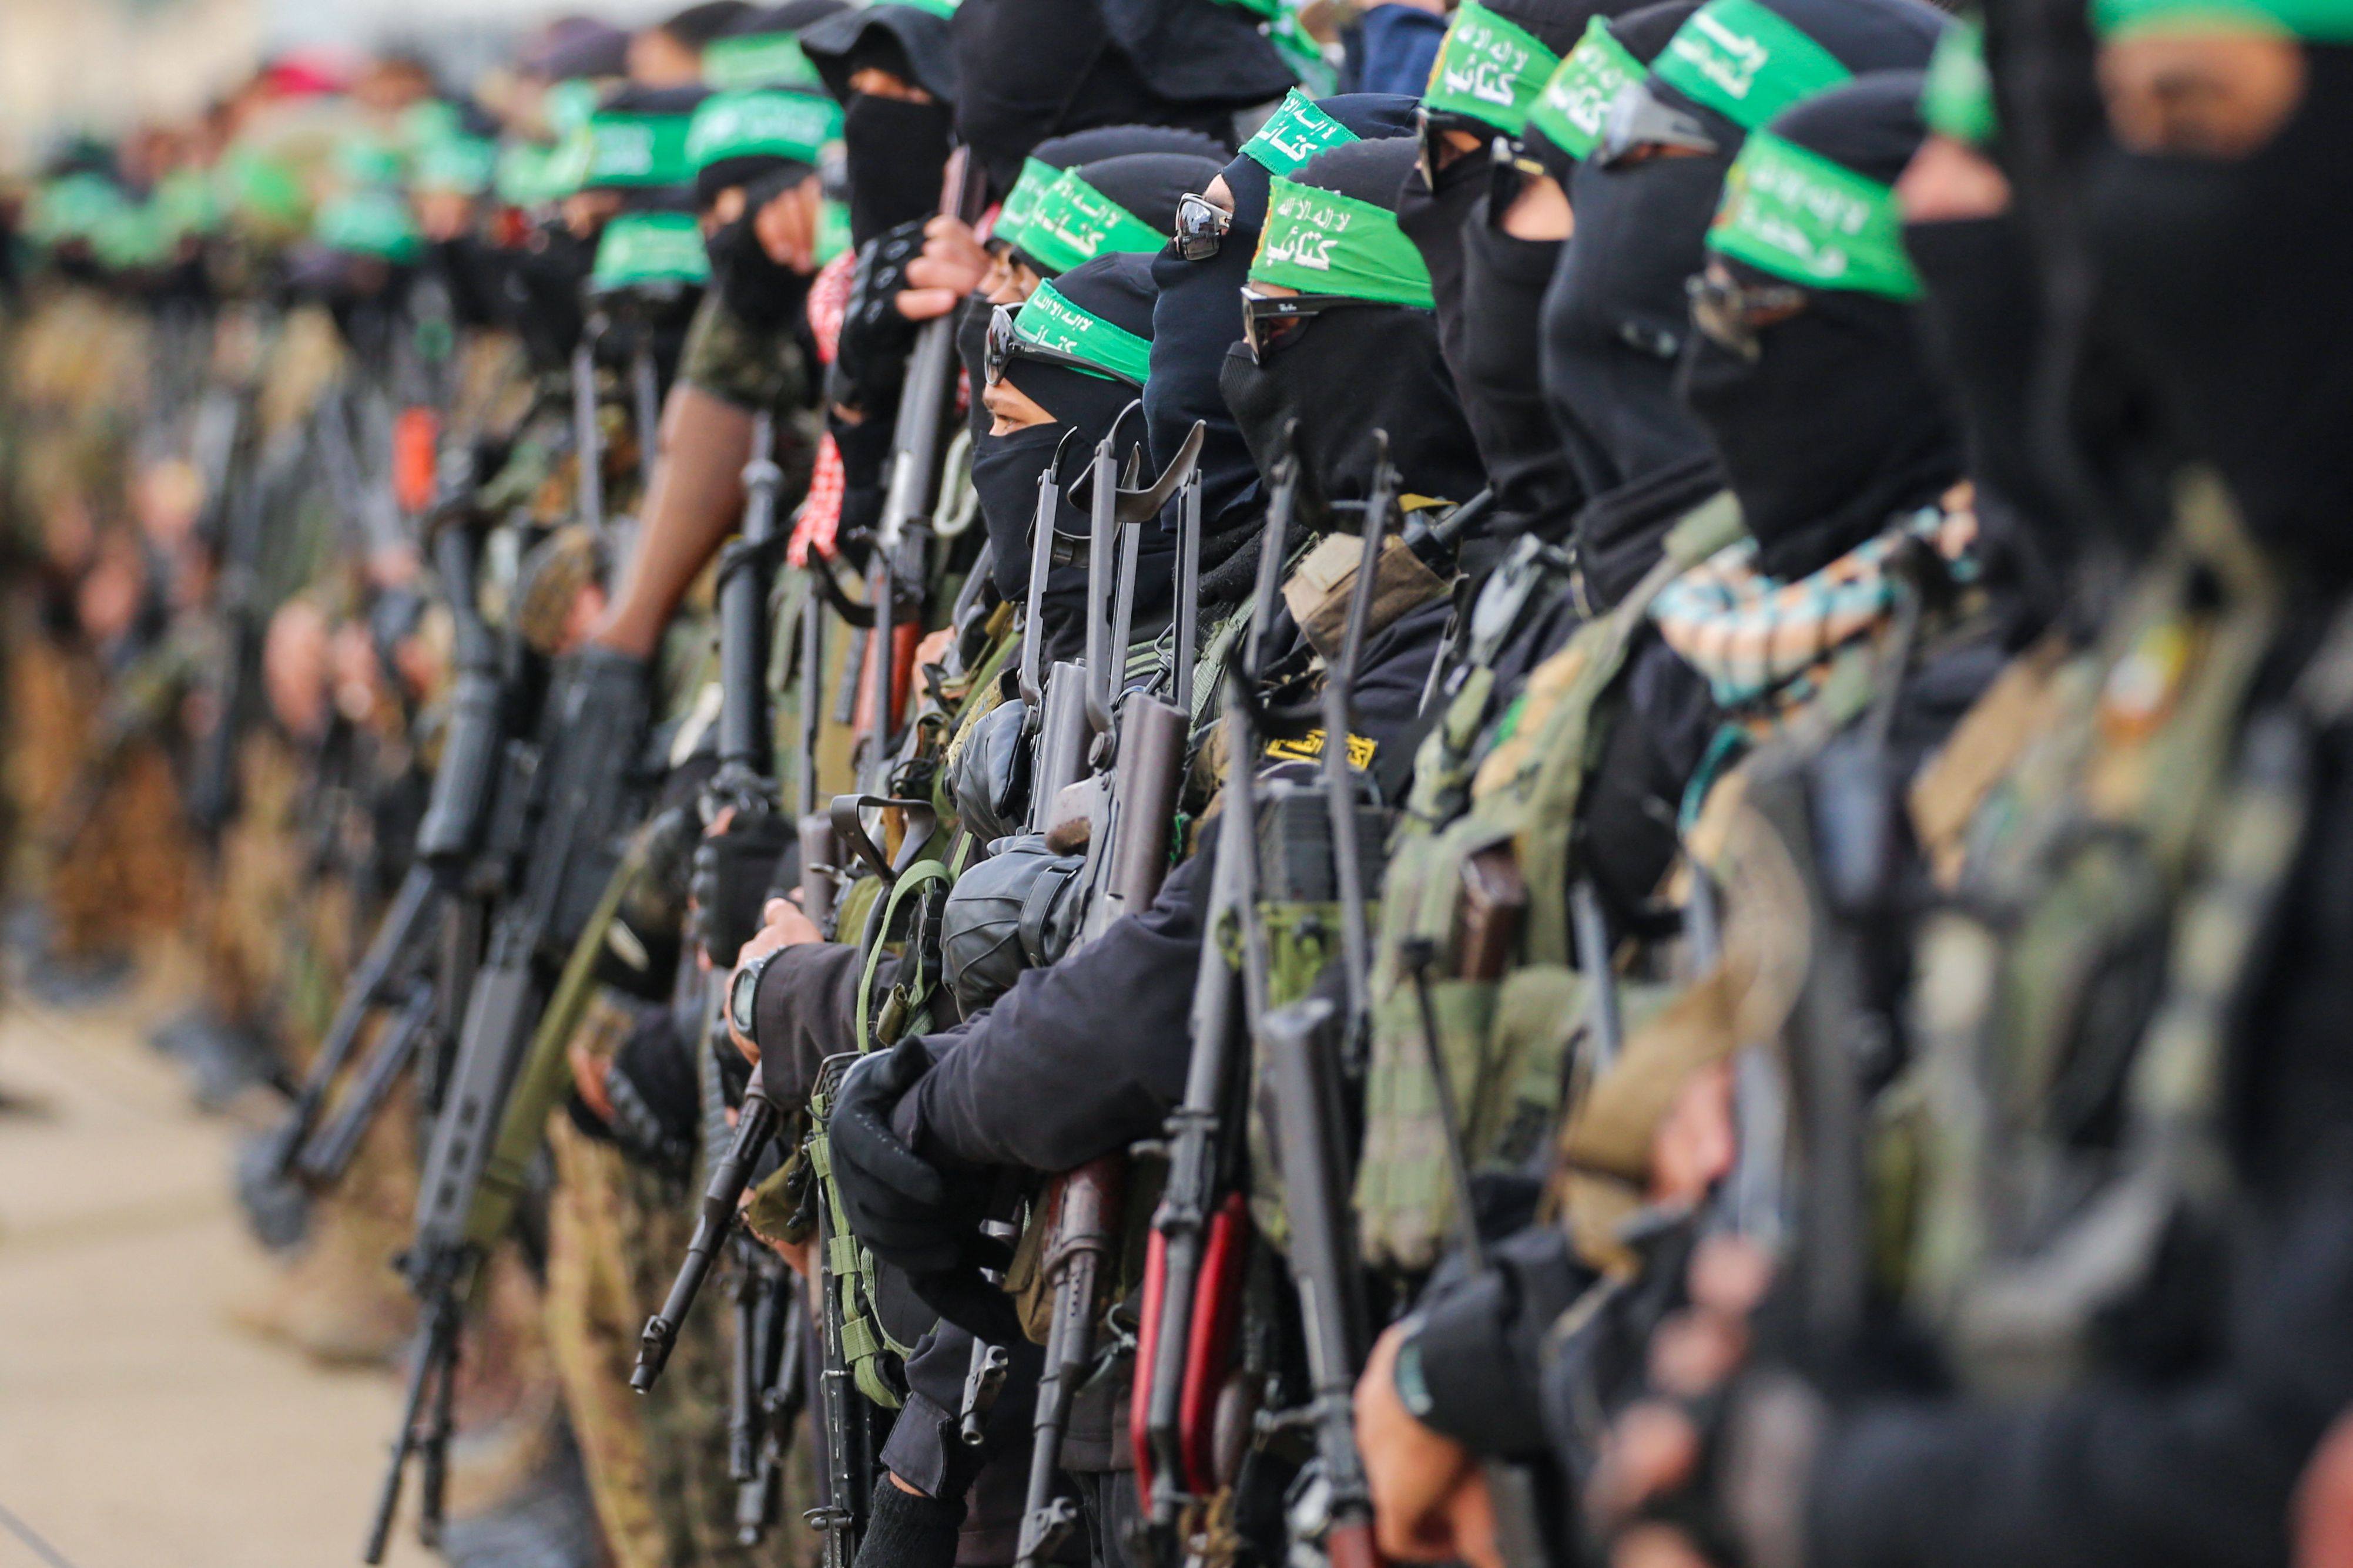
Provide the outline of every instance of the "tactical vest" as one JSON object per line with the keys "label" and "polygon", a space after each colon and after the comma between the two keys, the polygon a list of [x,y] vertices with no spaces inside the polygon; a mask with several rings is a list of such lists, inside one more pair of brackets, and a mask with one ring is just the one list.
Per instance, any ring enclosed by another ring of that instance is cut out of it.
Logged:
{"label": "tactical vest", "polygon": [[[1377,938],[1366,1131],[1356,1190],[1365,1258],[1375,1265],[1412,1272],[1433,1265],[1454,1222],[1443,1134],[1421,1035],[1419,999],[1406,958],[1416,942],[1434,953],[1430,986],[1440,1047],[1463,1118],[1464,1148],[1477,1167],[1519,1169],[1541,1153],[1565,1099],[1568,1066],[1585,1029],[1588,998],[1573,949],[1568,909],[1575,825],[1583,784],[1624,700],[1618,681],[1655,596],[1676,576],[1739,537],[1737,505],[1723,495],[1689,513],[1668,533],[1663,559],[1609,612],[1583,625],[1563,648],[1532,670],[1523,691],[1492,724],[1495,674],[1478,652],[1419,754],[1404,817],[1390,847]],[[1654,999],[1628,986],[1629,1023],[1645,1016]],[[1525,907],[1516,921],[1490,897],[1499,882],[1514,889],[1501,902]]]}
{"label": "tactical vest", "polygon": [[1950,900],[1921,932],[1913,1069],[1883,1100],[1880,1172],[1875,1207],[1896,1217],[1879,1263],[1917,1321],[1936,1332],[1965,1383],[1990,1392],[2044,1390],[2066,1384],[2099,1355],[2102,1321],[2150,1286],[2173,1240],[2219,1241],[2234,1182],[2219,1122],[2235,1006],[2305,839],[2314,737],[2353,712],[2353,624],[2340,616],[2287,697],[2257,703],[2253,685],[2280,633],[2280,588],[2211,477],[2194,476],[2181,487],[2174,532],[2098,647],[2043,677],[2042,731],[1971,812]]}

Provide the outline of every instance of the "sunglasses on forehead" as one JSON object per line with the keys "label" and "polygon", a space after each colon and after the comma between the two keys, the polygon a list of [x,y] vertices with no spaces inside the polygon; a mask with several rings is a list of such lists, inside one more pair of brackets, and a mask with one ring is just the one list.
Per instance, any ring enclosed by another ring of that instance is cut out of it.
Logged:
{"label": "sunglasses on forehead", "polygon": [[1262,364],[1269,354],[1294,338],[1312,321],[1324,312],[1376,303],[1346,296],[1309,294],[1272,296],[1246,286],[1240,290],[1243,307],[1244,339],[1254,363]]}
{"label": "sunglasses on forehead", "polygon": [[1760,332],[1805,310],[1808,301],[1807,290],[1788,284],[1746,284],[1718,266],[1685,279],[1694,326],[1712,341],[1753,363],[1761,355]]}
{"label": "sunglasses on forehead", "polygon": [[994,386],[1002,380],[1010,363],[1016,360],[1063,366],[1092,376],[1112,378],[1140,389],[1142,384],[1121,373],[1078,356],[1019,338],[1015,326],[1020,306],[997,305],[993,310],[985,342],[984,373],[986,385]]}
{"label": "sunglasses on forehead", "polygon": [[1657,97],[1645,81],[1629,84],[1611,103],[1605,121],[1602,139],[1593,154],[1604,167],[1637,161],[1665,148],[1708,155],[1722,151],[1715,133],[1697,114],[1674,107]]}
{"label": "sunglasses on forehead", "polygon": [[1180,258],[1187,261],[1203,261],[1217,256],[1233,221],[1232,215],[1200,194],[1188,193],[1180,197],[1176,212],[1173,240]]}

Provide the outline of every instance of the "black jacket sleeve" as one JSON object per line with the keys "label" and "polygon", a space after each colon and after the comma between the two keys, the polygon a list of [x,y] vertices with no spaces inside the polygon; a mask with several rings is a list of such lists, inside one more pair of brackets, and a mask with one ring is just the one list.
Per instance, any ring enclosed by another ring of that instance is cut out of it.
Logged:
{"label": "black jacket sleeve", "polygon": [[1063,1171],[1154,1134],[1182,1094],[1189,1047],[1189,1010],[1206,915],[1214,833],[1205,828],[1202,848],[1170,874],[1151,909],[1114,922],[1103,935],[1056,965],[1029,971],[988,1010],[975,1016],[954,1041],[934,1040],[936,1064],[902,1101],[893,1125],[913,1150],[944,1166],[1011,1165],[1045,1172]]}
{"label": "black jacket sleeve", "polygon": [[761,974],[754,1000],[754,1038],[760,1048],[764,1085],[786,1105],[798,1106],[807,1100],[824,1057],[855,1048],[854,1010],[862,955],[853,946],[829,942],[809,942],[781,950]]}

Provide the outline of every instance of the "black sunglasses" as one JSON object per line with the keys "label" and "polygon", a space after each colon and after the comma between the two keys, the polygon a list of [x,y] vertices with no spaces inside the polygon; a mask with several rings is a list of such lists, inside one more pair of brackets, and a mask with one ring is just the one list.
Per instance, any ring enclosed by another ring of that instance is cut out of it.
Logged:
{"label": "black sunglasses", "polygon": [[1760,333],[1767,328],[1794,317],[1806,308],[1809,297],[1803,289],[1788,284],[1754,284],[1744,282],[1719,267],[1714,267],[1685,280],[1694,326],[1710,339],[1753,364],[1761,353]]}
{"label": "black sunglasses", "polygon": [[1232,226],[1232,215],[1200,194],[1187,193],[1181,196],[1176,210],[1173,241],[1181,258],[1188,261],[1205,261],[1218,255],[1223,239]]}
{"label": "black sunglasses", "polygon": [[1492,145],[1489,175],[1489,225],[1500,228],[1503,219],[1530,182],[1549,175],[1546,166],[1529,155],[1516,140],[1498,136]]}
{"label": "black sunglasses", "polygon": [[1254,363],[1261,363],[1275,350],[1293,339],[1309,321],[1326,311],[1368,305],[1376,302],[1346,296],[1314,294],[1270,296],[1246,286],[1240,289],[1243,310],[1244,339]]}
{"label": "black sunglasses", "polygon": [[1419,169],[1428,188],[1435,192],[1441,169],[1461,157],[1470,155],[1468,152],[1449,148],[1444,141],[1444,132],[1458,131],[1486,140],[1498,135],[1494,128],[1472,118],[1451,111],[1433,112],[1425,107],[1415,110]]}
{"label": "black sunglasses", "polygon": [[1011,361],[1018,359],[1071,368],[1091,375],[1111,377],[1140,390],[1142,384],[1108,366],[1018,338],[1015,326],[1019,306],[997,305],[993,310],[985,343],[984,374],[986,385],[994,386],[1002,380]]}
{"label": "black sunglasses", "polygon": [[1662,101],[1644,82],[1636,82],[1623,89],[1609,108],[1600,143],[1593,154],[1604,168],[1636,160],[1662,147],[1705,154],[1722,151],[1714,132],[1699,116]]}

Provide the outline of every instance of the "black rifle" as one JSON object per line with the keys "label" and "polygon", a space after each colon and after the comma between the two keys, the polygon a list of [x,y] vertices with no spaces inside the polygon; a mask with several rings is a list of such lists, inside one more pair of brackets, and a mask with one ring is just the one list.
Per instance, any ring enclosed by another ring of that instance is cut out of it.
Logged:
{"label": "black rifle", "polygon": [[240,400],[220,491],[208,499],[208,533],[215,541],[215,609],[223,631],[223,644],[207,681],[211,695],[211,727],[197,739],[185,798],[189,817],[207,840],[216,837],[235,814],[237,805],[237,751],[257,708],[256,684],[266,627],[260,573],[269,521],[272,471],[249,398]]}
{"label": "black rifle", "polygon": [[[1249,952],[1240,975],[1216,942],[1205,942],[1190,1009],[1192,1043],[1183,1099],[1166,1122],[1168,1173],[1154,1226],[1137,1358],[1145,1443],[1136,1458],[1155,1557],[1164,1563],[1175,1561],[1187,1509],[1216,1489],[1203,1408],[1186,1394],[1208,1380],[1188,1378],[1195,1342],[1208,1329],[1212,1339],[1239,1282],[1239,1238],[1248,1223],[1240,1207],[1223,1202],[1234,1183],[1234,1149],[1227,1132],[1237,1116],[1245,1061],[1242,1009],[1261,1010],[1266,990],[1262,932],[1253,962]],[[1296,458],[1286,450],[1271,474],[1271,501],[1261,540],[1251,620],[1241,654],[1229,668],[1224,685],[1225,807],[1212,873],[1208,929],[1234,921],[1246,932],[1254,930],[1258,889],[1254,773],[1260,744],[1254,691],[1267,667],[1266,630],[1272,615],[1300,479]],[[1215,1279],[1204,1268],[1212,1253],[1233,1261]],[[1188,536],[1198,531],[1198,507],[1188,505]],[[1182,550],[1198,561],[1198,537],[1187,537]]]}
{"label": "black rifle", "polygon": [[[887,794],[887,774],[896,750],[892,727],[900,676],[898,628],[902,609],[920,615],[928,567],[929,521],[935,512],[944,445],[942,438],[957,383],[953,312],[923,325],[910,352],[896,414],[882,510],[869,548],[869,606],[873,620],[867,638],[871,726],[862,779],[866,794]],[[968,222],[977,219],[986,194],[986,174],[968,148],[952,153],[944,213]]]}
{"label": "black rifle", "polygon": [[406,1018],[417,970],[430,955],[428,940],[481,837],[497,777],[506,731],[508,703],[501,640],[480,617],[476,599],[480,540],[470,528],[451,520],[434,537],[436,565],[454,622],[456,673],[443,748],[416,847],[416,858],[349,984],[309,1073],[269,1147],[269,1169],[280,1176],[298,1172],[311,1185],[331,1185],[341,1177],[356,1145],[432,1022],[425,1014],[415,1029],[396,1026],[385,1032],[361,1072],[352,1102],[338,1111],[332,1135],[308,1148],[333,1084],[346,1067],[369,1016],[388,1002],[400,1001]]}
{"label": "black rifle", "polygon": [[[1082,890],[1089,904],[1080,922],[1081,940],[1090,939],[1121,915],[1147,909],[1166,874],[1189,716],[1142,691],[1122,694],[1142,529],[1190,477],[1206,432],[1198,424],[1165,471],[1147,488],[1119,487],[1115,479],[1118,429],[1140,404],[1120,416],[1095,450],[1087,499],[1091,514],[1086,665],[1082,671],[1085,716],[1094,736],[1093,763],[1110,770],[1107,781],[1098,775]],[[1044,1205],[1050,1217],[1042,1273],[1055,1292],[1034,1415],[1032,1453],[1018,1556],[1021,1568],[1037,1568],[1078,1522],[1071,1500],[1053,1495],[1076,1385],[1091,1369],[1099,1292],[1114,1268],[1127,1177],[1127,1156],[1112,1153],[1054,1178]],[[1113,530],[1124,530],[1115,605],[1107,580]],[[1050,495],[1041,487],[1041,525]]]}
{"label": "black rifle", "polygon": [[[725,808],[737,814],[729,832],[742,830],[749,817],[773,814],[776,788],[767,771],[774,752],[765,692],[769,639],[765,604],[779,537],[775,502],[782,474],[773,460],[773,425],[765,414],[755,424],[753,456],[744,471],[746,504],[742,533],[723,554],[720,593],[722,692],[718,731],[719,764],[704,805],[710,816]],[[646,1322],[630,1382],[641,1394],[656,1384],[722,1245],[734,1229],[738,1205],[757,1164],[781,1127],[784,1110],[765,1090],[764,1074],[754,1072],[732,1138],[714,1135],[724,1125],[723,1106],[714,1127],[706,1117],[707,1145],[712,1160],[696,1226],[682,1263],[661,1308]],[[734,954],[712,952],[713,966],[723,975]]]}

